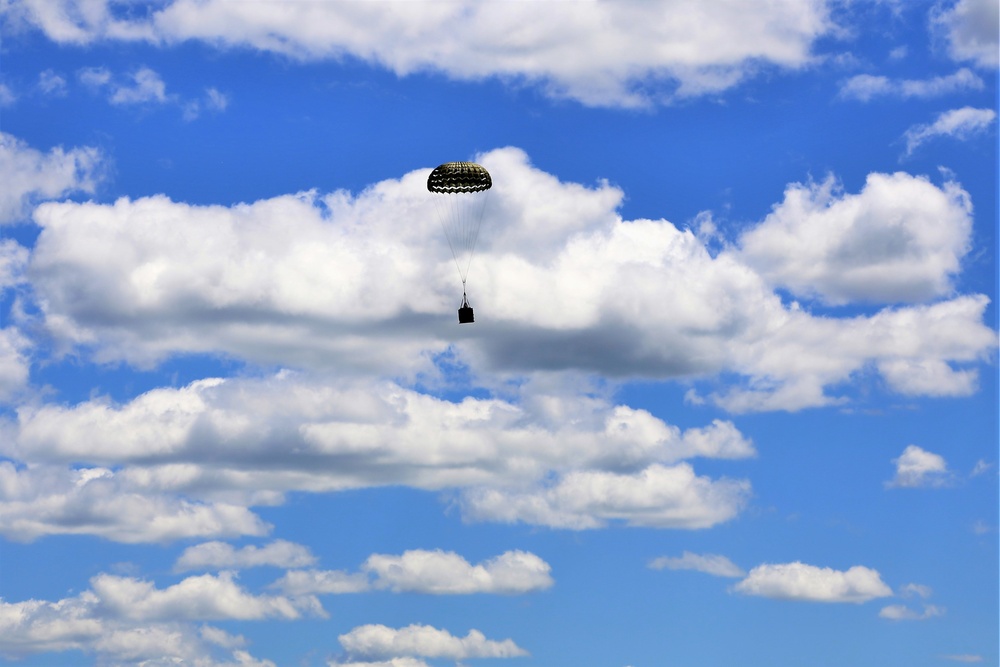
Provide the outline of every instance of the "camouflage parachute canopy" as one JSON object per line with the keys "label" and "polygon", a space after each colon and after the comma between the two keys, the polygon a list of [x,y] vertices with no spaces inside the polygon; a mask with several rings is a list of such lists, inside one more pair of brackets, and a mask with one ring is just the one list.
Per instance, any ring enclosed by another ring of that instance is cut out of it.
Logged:
{"label": "camouflage parachute canopy", "polygon": [[491,188],[492,180],[488,171],[480,165],[472,162],[449,162],[439,166],[432,171],[428,178],[427,187],[429,191],[437,193],[469,193],[485,191]]}

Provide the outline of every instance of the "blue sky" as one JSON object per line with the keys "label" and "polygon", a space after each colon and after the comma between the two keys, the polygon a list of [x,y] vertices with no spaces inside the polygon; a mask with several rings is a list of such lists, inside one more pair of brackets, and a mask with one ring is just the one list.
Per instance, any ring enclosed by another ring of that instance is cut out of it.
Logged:
{"label": "blue sky", "polygon": [[[0,661],[22,665],[350,665],[355,667],[768,665],[998,665],[997,125],[998,9],[995,0],[925,2],[796,0],[761,3],[640,2],[295,2],[8,0],[0,4]],[[476,324],[456,323],[463,288],[425,180],[438,163],[471,160],[486,166],[493,180],[467,282]]]}

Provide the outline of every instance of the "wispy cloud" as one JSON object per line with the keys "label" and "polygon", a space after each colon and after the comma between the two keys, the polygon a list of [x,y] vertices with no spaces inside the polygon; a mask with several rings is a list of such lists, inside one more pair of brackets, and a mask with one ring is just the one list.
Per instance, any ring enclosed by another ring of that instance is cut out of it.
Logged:
{"label": "wispy cloud", "polygon": [[38,79],[37,88],[42,94],[55,97],[64,97],[68,92],[68,85],[65,77],[51,69],[47,69],[40,73]]}
{"label": "wispy cloud", "polygon": [[712,554],[697,554],[686,551],[679,557],[658,557],[649,563],[650,569],[693,570],[716,576],[737,578],[745,576],[746,572],[724,556]]}
{"label": "wispy cloud", "polygon": [[313,565],[317,559],[306,547],[283,540],[277,540],[261,547],[250,545],[238,549],[227,543],[216,541],[209,542],[186,548],[175,564],[174,571],[181,572],[193,570],[236,569],[265,566],[285,568],[298,568]]}
{"label": "wispy cloud", "polygon": [[906,142],[906,154],[910,155],[923,143],[933,138],[940,137],[947,137],[960,140],[968,140],[984,132],[993,122],[996,118],[996,112],[991,109],[981,109],[968,107],[942,112],[932,123],[915,125],[909,128],[903,135]]}
{"label": "wispy cloud", "polygon": [[86,67],[77,71],[77,79],[85,86],[95,92],[101,92],[107,95],[107,99],[110,104],[121,107],[145,107],[159,105],[172,105],[180,108],[184,119],[188,121],[196,120],[205,109],[217,113],[226,110],[230,101],[228,95],[213,87],[206,88],[203,96],[199,98],[187,98],[179,94],[167,91],[167,85],[160,74],[151,68],[142,66],[127,74],[116,74],[103,67]]}
{"label": "wispy cloud", "polygon": [[969,69],[963,68],[953,74],[920,80],[900,79],[892,79],[885,76],[862,74],[854,76],[842,83],[838,95],[841,99],[855,100],[866,102],[878,97],[917,98],[932,98],[969,90],[982,90],[984,86],[983,80]]}
{"label": "wispy cloud", "polygon": [[17,100],[17,96],[11,87],[10,87],[5,83],[0,82],[0,108],[12,106]]}
{"label": "wispy cloud", "polygon": [[976,654],[947,654],[940,657],[945,660],[963,663],[978,663],[983,662],[983,656]]}
{"label": "wispy cloud", "polygon": [[935,605],[925,604],[920,612],[905,605],[890,605],[882,608],[879,613],[880,618],[896,621],[912,621],[927,620],[931,618],[942,616],[945,610]]}

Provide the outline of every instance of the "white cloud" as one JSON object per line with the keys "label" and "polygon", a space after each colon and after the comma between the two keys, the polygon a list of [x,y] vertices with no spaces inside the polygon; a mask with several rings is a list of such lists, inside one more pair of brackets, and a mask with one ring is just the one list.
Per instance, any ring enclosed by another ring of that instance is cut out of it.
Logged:
{"label": "white cloud", "polygon": [[907,147],[907,155],[911,154],[922,144],[928,140],[937,137],[947,137],[960,140],[966,140],[983,133],[996,120],[996,112],[991,109],[980,109],[969,107],[965,107],[941,113],[932,123],[914,125],[905,132],[904,136]]}
{"label": "white cloud", "polygon": [[879,617],[894,621],[913,620],[925,620],[943,615],[945,610],[935,605],[924,604],[922,611],[917,611],[905,605],[890,605],[882,608],[879,613]]}
{"label": "white cloud", "polygon": [[474,81],[494,77],[537,84],[550,95],[600,106],[638,106],[666,96],[700,95],[724,90],[751,76],[764,65],[795,70],[811,64],[813,42],[834,29],[823,0],[778,0],[762,7],[736,3],[708,6],[695,0],[663,0],[624,6],[615,2],[561,3],[495,3],[459,2],[420,6],[340,3],[293,3],[279,11],[251,3],[177,1],[131,21],[115,18],[105,2],[26,2],[21,13],[56,42],[85,43],[101,39],[147,40],[159,45],[197,39],[217,47],[244,47],[283,54],[302,60],[339,59],[349,55],[404,76],[423,71],[439,71],[456,80]]}
{"label": "white cloud", "polygon": [[750,458],[756,456],[756,452],[751,441],[741,434],[731,422],[715,419],[710,426],[702,428],[691,428],[685,431],[682,438],[682,445],[679,449],[677,458],[690,458],[701,456],[710,458],[733,459]]}
{"label": "white cloud", "polygon": [[[42,229],[28,271],[50,334],[64,345],[86,345],[98,361],[124,360],[145,367],[171,354],[218,353],[265,364],[330,369],[346,374],[408,376],[433,370],[430,359],[445,352],[479,372],[515,374],[564,371],[657,379],[734,373],[746,379],[748,387],[710,397],[733,411],[803,408],[837,402],[825,390],[882,361],[903,359],[913,367],[977,361],[994,350],[995,336],[981,321],[987,298],[970,294],[924,308],[890,310],[856,319],[815,317],[794,305],[784,306],[764,277],[830,300],[918,300],[949,295],[968,241],[971,222],[967,194],[954,182],[938,187],[908,174],[873,174],[861,195],[839,195],[832,184],[790,187],[785,200],[744,242],[744,251],[710,254],[698,237],[663,220],[621,220],[616,211],[624,194],[603,182],[592,188],[563,182],[532,167],[522,151],[507,147],[479,157],[494,174],[494,188],[469,289],[483,327],[455,330],[459,282],[425,187],[426,169],[376,184],[357,195],[304,193],[228,207],[187,205],[159,196],[108,204],[43,204],[34,217]],[[951,392],[970,386],[978,372],[973,367]],[[802,220],[831,228],[828,236],[817,236]],[[934,335],[911,325],[926,324]]]}
{"label": "white cloud", "polygon": [[925,585],[910,583],[901,587],[899,593],[901,597],[908,598],[912,598],[916,597],[924,599],[929,598],[932,593],[932,589]]}
{"label": "white cloud", "polygon": [[679,557],[659,557],[648,563],[651,569],[693,570],[720,577],[746,577],[746,572],[724,556],[712,554],[697,554],[686,551]]}
{"label": "white cloud", "polygon": [[189,577],[164,589],[159,589],[150,581],[104,574],[95,576],[91,581],[91,590],[98,597],[100,608],[116,616],[138,621],[220,620],[255,620],[269,618],[296,619],[309,615],[326,616],[317,598],[311,596],[289,597],[251,594],[237,584],[233,572],[223,572],[217,575],[208,574]]}
{"label": "white cloud", "polygon": [[7,84],[0,82],[0,108],[3,108],[11,106],[17,101],[17,95]]}
{"label": "white cloud", "polygon": [[976,463],[970,474],[971,477],[976,477],[988,472],[994,468],[996,464],[980,459]]}
{"label": "white cloud", "polygon": [[221,629],[206,625],[200,628],[200,636],[206,641],[212,644],[226,648],[240,648],[246,646],[246,639],[241,635],[232,635]]}
{"label": "white cloud", "polygon": [[[0,329],[0,402],[11,400],[22,390],[27,386],[30,372],[30,353],[33,343],[19,331],[12,327]],[[0,274],[3,269],[2,260],[0,256]]]}
{"label": "white cloud", "polygon": [[111,83],[112,75],[108,69],[103,67],[86,67],[78,70],[77,75],[81,83],[88,87],[96,90]]}
{"label": "white cloud", "polygon": [[940,396],[965,396],[973,394],[978,389],[978,374],[971,370],[956,370],[947,363],[937,360],[887,359],[878,362],[878,369],[889,385],[898,392],[905,395]]}
{"label": "white cloud", "polygon": [[520,551],[509,551],[473,566],[457,553],[438,550],[409,550],[400,555],[374,554],[364,562],[359,573],[350,574],[342,571],[292,570],[271,585],[289,595],[334,594],[354,593],[373,590],[441,595],[468,594],[520,594],[549,588],[553,584],[548,563],[532,553]]}
{"label": "white cloud", "polygon": [[92,147],[73,148],[67,151],[61,147],[56,147],[45,153],[31,147],[25,142],[9,134],[0,132],[0,181],[5,184],[0,190],[0,225],[25,221],[32,206],[39,201],[63,198],[74,192],[93,192],[103,177],[105,159],[100,150]]}
{"label": "white cloud", "polygon": [[740,256],[770,281],[804,297],[818,296],[833,305],[854,301],[896,302],[925,300],[949,294],[953,288],[952,279],[960,270],[962,257],[969,251],[972,226],[972,206],[968,193],[951,181],[939,188],[925,179],[900,172],[893,174],[870,174],[860,194],[846,194],[831,176],[821,183],[793,184],[785,192],[785,198],[763,221],[740,237]]}
{"label": "white cloud", "polygon": [[8,461],[0,461],[0,534],[11,540],[29,541],[45,535],[90,534],[121,542],[164,542],[178,539],[217,536],[262,535],[270,528],[245,507],[222,503],[206,503],[150,491],[126,471],[115,472],[104,468],[69,469],[44,465],[34,465],[20,469]]}
{"label": "white cloud", "polygon": [[917,488],[922,487],[938,487],[948,484],[953,477],[947,466],[943,457],[911,444],[904,451],[901,456],[892,460],[896,465],[896,473],[894,479],[886,484],[891,487]]}
{"label": "white cloud", "polygon": [[383,625],[371,624],[357,627],[339,637],[340,643],[351,656],[378,660],[401,657],[440,658],[459,660],[478,658],[504,658],[524,656],[529,654],[510,639],[499,641],[487,639],[480,631],[473,629],[464,637],[453,636],[448,631],[435,628],[431,626],[414,624],[400,629],[391,628]]}
{"label": "white cloud", "polygon": [[371,661],[363,661],[359,662],[355,661],[346,662],[332,661],[328,662],[329,667],[429,667],[428,663],[417,658],[407,657],[395,657],[387,660]]}
{"label": "white cloud", "polygon": [[844,99],[853,99],[865,102],[880,96],[891,96],[905,99],[938,97],[968,90],[981,90],[985,87],[982,79],[966,67],[952,74],[923,80],[895,80],[884,76],[863,74],[852,77],[842,84],[838,96]]}
{"label": "white cloud", "polygon": [[280,590],[291,596],[330,594],[345,594],[365,592],[372,588],[367,574],[361,573],[350,574],[342,571],[302,570],[292,570],[273,583],[272,587]]}
{"label": "white cloud", "polygon": [[24,281],[23,274],[29,258],[29,250],[12,239],[1,239],[0,244],[0,291],[12,287]]}
{"label": "white cloud", "polygon": [[743,594],[787,600],[832,603],[862,603],[877,598],[890,596],[893,592],[882,580],[878,571],[862,566],[854,566],[845,571],[817,567],[799,562],[782,564],[765,564],[753,568],[745,579],[735,585],[734,590]]}
{"label": "white cloud", "polygon": [[[53,404],[19,409],[20,436],[13,442],[0,444],[1,452],[22,460],[72,463],[80,460],[128,466],[126,480],[159,491],[194,491],[214,482],[217,488],[326,491],[386,484],[402,484],[429,489],[542,479],[553,470],[642,468],[650,463],[718,452],[730,457],[747,449],[746,439],[727,421],[683,432],[646,412],[575,394],[560,395],[527,382],[512,400],[467,398],[456,404],[388,382],[347,381],[284,373],[259,379],[201,380],[184,387],[154,389],[119,407],[97,398],[70,408]],[[243,471],[230,479],[220,473],[231,467]]]}
{"label": "white cloud", "polygon": [[230,544],[217,541],[204,543],[186,548],[174,565],[174,570],[179,572],[193,570],[230,569],[242,569],[251,567],[268,566],[284,568],[300,568],[312,565],[317,561],[307,547],[283,540],[278,540],[259,547],[250,544],[238,550]]}
{"label": "white cloud", "polygon": [[[561,479],[555,488],[536,487],[518,498],[524,504],[532,493],[547,498],[549,517],[521,515],[515,519],[587,527],[618,519],[640,525],[703,527],[736,516],[749,490],[748,483],[697,477],[689,465],[665,466],[682,456],[740,456],[752,452],[742,434],[726,421],[683,433],[646,413],[592,398],[535,393],[531,383],[523,385],[520,404],[494,399],[467,398],[458,405],[389,383],[323,382],[290,374],[264,379],[203,380],[179,389],[156,389],[120,407],[97,398],[74,407],[47,405],[20,408],[20,434],[0,444],[1,453],[36,466],[19,472],[6,463],[12,484],[0,530],[19,540],[60,532],[94,533],[122,541],[166,540],[187,537],[260,535],[268,528],[244,506],[277,503],[288,490],[319,492],[395,484],[427,489],[476,488],[462,503],[481,519],[515,520],[489,510],[490,489],[502,495],[555,476]],[[251,552],[231,553],[226,546],[213,549],[213,559],[242,562]],[[80,461],[115,464],[117,471],[97,467],[75,472],[62,468]],[[635,475],[605,470],[640,470]],[[111,512],[120,503],[129,510]]]}
{"label": "white cloud", "polygon": [[229,106],[229,96],[215,88],[210,87],[205,90],[205,106],[211,110],[218,111],[223,111]]}
{"label": "white cloud", "polygon": [[1000,39],[998,35],[997,26],[1000,21],[1000,8],[994,0],[959,0],[946,9],[942,5],[931,15],[932,23],[944,36],[947,41],[951,57],[958,61],[973,61],[977,66],[987,69],[996,69],[1000,64]]}
{"label": "white cloud", "polygon": [[114,105],[137,105],[149,103],[165,104],[176,100],[176,96],[171,96],[166,93],[166,84],[157,72],[148,67],[140,67],[124,77],[116,76],[105,67],[87,67],[79,70],[77,74],[81,83],[95,91],[108,90],[108,102]]}
{"label": "white cloud", "polygon": [[91,588],[75,596],[56,601],[30,600],[10,603],[0,599],[0,655],[16,659],[40,653],[56,653],[75,650],[96,656],[101,664],[195,664],[205,667],[275,667],[273,662],[256,660],[245,650],[246,640],[242,636],[230,634],[219,628],[193,622],[205,617],[228,619],[274,617],[296,618],[300,611],[315,614],[323,612],[314,599],[302,599],[281,603],[282,598],[252,595],[235,585],[229,576],[189,578],[165,589],[157,589],[149,582],[101,574],[91,579]]}
{"label": "white cloud", "polygon": [[461,504],[464,517],[474,520],[513,523],[518,522],[577,530],[599,528],[613,521],[621,521],[631,526],[690,529],[707,528],[735,517],[745,504],[750,492],[749,482],[696,476],[690,465],[682,463],[674,466],[653,464],[635,474],[622,474],[600,471],[575,471],[566,474],[552,484],[526,490],[508,490],[500,488],[473,489],[463,493]]}
{"label": "white cloud", "polygon": [[512,550],[473,566],[456,553],[440,551],[412,550],[399,555],[374,554],[365,561],[363,569],[375,576],[374,587],[390,589],[394,592],[414,592],[436,594],[458,594],[481,593],[516,594],[549,588],[553,584],[548,563],[532,553]]}
{"label": "white cloud", "polygon": [[141,104],[150,102],[165,103],[170,99],[166,93],[166,86],[159,74],[148,67],[143,67],[128,76],[131,80],[129,85],[124,84],[114,85],[109,100],[111,104],[120,105]]}
{"label": "white cloud", "polygon": [[43,94],[58,97],[67,95],[67,83],[65,78],[50,68],[41,72],[38,79],[38,88]]}

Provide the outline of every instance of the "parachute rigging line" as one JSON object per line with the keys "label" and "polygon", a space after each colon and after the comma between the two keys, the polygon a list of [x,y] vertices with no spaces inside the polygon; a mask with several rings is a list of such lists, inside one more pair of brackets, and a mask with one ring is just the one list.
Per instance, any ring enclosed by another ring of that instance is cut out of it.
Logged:
{"label": "parachute rigging line", "polygon": [[462,282],[464,292],[472,259],[478,239],[486,203],[493,180],[488,171],[480,165],[472,162],[449,162],[439,166],[432,171],[427,180],[428,191],[435,194],[434,200],[439,219]]}

